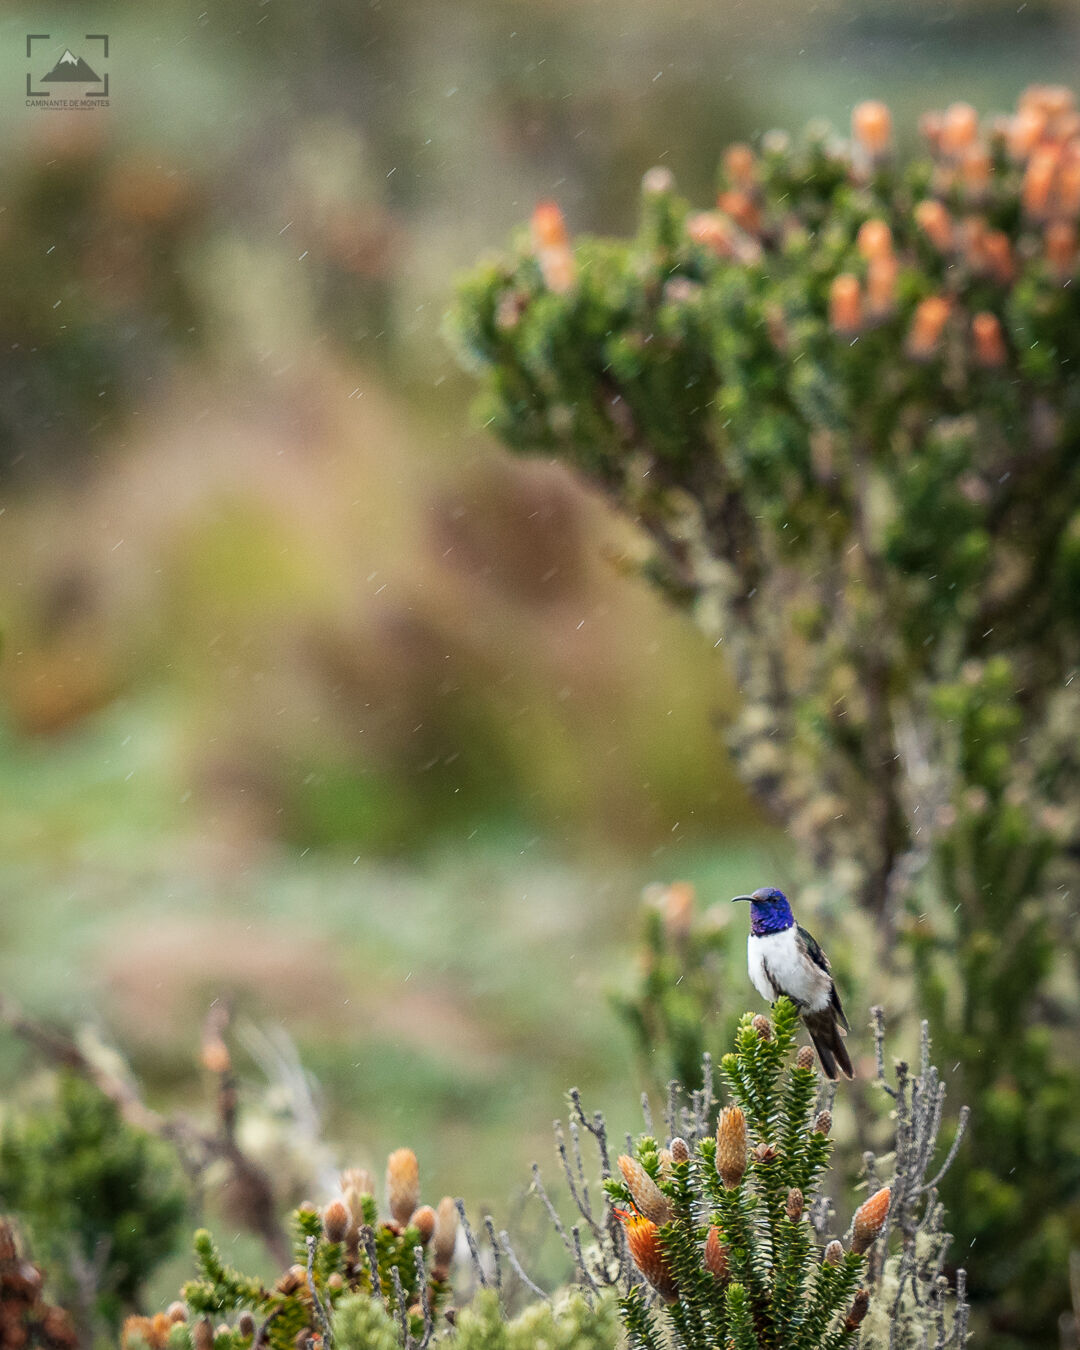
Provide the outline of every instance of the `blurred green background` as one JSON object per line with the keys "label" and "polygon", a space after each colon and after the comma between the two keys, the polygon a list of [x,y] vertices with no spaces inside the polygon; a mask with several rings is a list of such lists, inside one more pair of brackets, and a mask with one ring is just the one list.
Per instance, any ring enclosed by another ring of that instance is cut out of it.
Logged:
{"label": "blurred green background", "polygon": [[[4,632],[0,769],[0,983],[34,1011],[71,1022],[90,1019],[127,1050],[161,1102],[192,1097],[199,1021],[210,999],[229,992],[254,1027],[286,1027],[320,1085],[328,1132],[348,1162],[375,1165],[397,1143],[415,1146],[434,1194],[449,1189],[497,1210],[550,1150],[549,1123],[573,1081],[618,1114],[638,1096],[637,1065],[607,996],[630,982],[636,908],[646,882],[691,879],[704,906],[786,873],[786,848],[742,794],[723,755],[722,728],[736,698],[720,652],[668,611],[637,574],[643,542],[558,466],[511,461],[468,421],[469,390],[439,332],[454,275],[549,196],[560,201],[573,229],[628,229],[643,169],[665,162],[690,196],[709,201],[718,153],[729,140],[822,114],[842,125],[859,98],[885,97],[910,141],[918,109],[958,99],[1005,108],[1031,80],[1071,82],[1080,50],[1080,6],[1061,3],[623,3],[225,0],[212,6],[160,4],[7,5],[0,15],[0,144],[0,609]],[[25,107],[26,33],[50,33],[48,64],[90,32],[109,32],[110,107],[69,113]],[[9,1088],[25,1064],[6,1042],[0,1069]]]}

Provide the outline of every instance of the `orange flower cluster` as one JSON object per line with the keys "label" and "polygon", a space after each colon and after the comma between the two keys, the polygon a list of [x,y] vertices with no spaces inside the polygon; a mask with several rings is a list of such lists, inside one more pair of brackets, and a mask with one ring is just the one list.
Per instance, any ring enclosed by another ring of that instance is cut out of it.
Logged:
{"label": "orange flower cluster", "polygon": [[632,1258],[640,1271],[666,1302],[675,1302],[678,1297],[677,1286],[665,1253],[658,1225],[650,1219],[634,1212],[616,1208],[615,1212],[623,1226]]}

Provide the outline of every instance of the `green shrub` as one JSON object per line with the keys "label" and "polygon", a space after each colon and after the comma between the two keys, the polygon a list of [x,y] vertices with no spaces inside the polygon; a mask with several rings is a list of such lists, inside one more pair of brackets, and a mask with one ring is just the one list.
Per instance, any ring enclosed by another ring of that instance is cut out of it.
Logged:
{"label": "green shrub", "polygon": [[124,1122],[115,1104],[85,1080],[65,1075],[58,1082],[55,1103],[5,1121],[0,1139],[0,1207],[19,1218],[67,1306],[77,1309],[82,1320],[98,1317],[115,1329],[123,1313],[138,1303],[144,1282],[160,1262],[175,1251],[187,1203],[172,1148]]}
{"label": "green shrub", "polygon": [[647,573],[724,643],[745,699],[730,742],[743,777],[801,847],[806,876],[834,913],[854,902],[874,919],[886,967],[904,954],[915,977],[914,1003],[933,1012],[940,1050],[957,1066],[959,1092],[976,1107],[972,1150],[947,1183],[963,1246],[977,1242],[987,1345],[1044,1344],[1067,1297],[1065,1249],[1080,1238],[1080,1120],[1064,1104],[1079,1093],[1076,970],[1068,958],[1080,831],[1077,563],[1080,523],[1080,133],[1074,102],[1066,90],[1032,89],[1015,116],[983,124],[966,104],[923,120],[930,152],[905,162],[891,151],[889,115],[880,103],[859,105],[851,144],[819,126],[795,143],[779,132],[726,153],[717,208],[694,213],[663,169],[645,175],[639,235],[629,242],[569,237],[556,206],[541,206],[509,259],[488,263],[464,280],[450,326],[461,355],[481,378],[480,418],[515,449],[558,456],[575,465],[645,529],[654,551]]}

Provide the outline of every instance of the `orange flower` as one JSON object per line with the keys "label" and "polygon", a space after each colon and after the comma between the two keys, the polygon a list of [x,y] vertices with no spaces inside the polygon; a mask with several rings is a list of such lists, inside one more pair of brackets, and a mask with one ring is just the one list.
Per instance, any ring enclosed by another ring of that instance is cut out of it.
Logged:
{"label": "orange flower", "polygon": [[328,1242],[335,1243],[343,1242],[351,1225],[351,1217],[348,1209],[342,1200],[334,1200],[327,1204],[322,1214],[324,1233]]}
{"label": "orange flower", "polygon": [[531,223],[534,248],[545,284],[555,294],[564,294],[571,288],[577,275],[564,218],[560,209],[556,203],[548,201],[540,204],[534,210]]}
{"label": "orange flower", "polygon": [[896,258],[890,254],[872,259],[868,267],[867,280],[867,307],[870,313],[876,316],[888,313],[894,306],[896,295],[896,282],[899,268]]}
{"label": "orange flower", "polygon": [[883,220],[874,218],[865,221],[859,230],[856,239],[857,249],[865,259],[871,260],[892,255],[892,234],[888,224]]}
{"label": "orange flower", "polygon": [[724,1283],[730,1279],[729,1248],[721,1241],[719,1228],[713,1224],[709,1230],[704,1251],[704,1266],[716,1279]]}
{"label": "orange flower", "polygon": [[723,162],[727,177],[734,187],[747,191],[753,187],[756,175],[756,158],[751,148],[744,143],[734,143],[724,153]]}
{"label": "orange flower", "polygon": [[663,1250],[658,1226],[651,1220],[641,1215],[617,1208],[615,1212],[623,1225],[631,1255],[639,1270],[666,1302],[677,1301],[677,1287]]}
{"label": "orange flower", "polygon": [[125,1350],[132,1346],[143,1343],[152,1350],[165,1350],[175,1320],[167,1313],[158,1313],[151,1317],[139,1316],[129,1316],[123,1324],[121,1343]]}
{"label": "orange flower", "polygon": [[1043,145],[1035,149],[1029,158],[1022,186],[1022,201],[1025,212],[1037,218],[1044,216],[1049,210],[1060,159],[1059,147]]}
{"label": "orange flower", "polygon": [[859,329],[862,320],[861,307],[861,290],[858,278],[851,273],[843,273],[835,277],[830,287],[829,302],[829,322],[833,330],[843,335],[851,335]]}
{"label": "orange flower", "polygon": [[687,232],[691,240],[707,248],[720,257],[731,257],[734,251],[733,244],[733,225],[727,217],[716,211],[704,211],[691,214],[687,221]]}
{"label": "orange flower", "polygon": [[942,296],[932,296],[920,302],[916,309],[907,342],[908,355],[916,359],[926,359],[934,354],[942,335],[950,310],[949,302]]}
{"label": "orange flower", "polygon": [[942,203],[934,199],[928,199],[917,203],[914,214],[916,223],[936,248],[943,253],[951,250],[953,238],[952,220],[949,212]]}
{"label": "orange flower", "polygon": [[1046,256],[1054,270],[1061,274],[1071,273],[1075,265],[1077,249],[1077,226],[1071,221],[1059,220],[1051,222],[1046,228],[1045,237]]}
{"label": "orange flower", "polygon": [[716,1170],[727,1189],[733,1189],[740,1184],[747,1168],[748,1142],[745,1115],[739,1106],[724,1107],[719,1114],[716,1132],[717,1147],[716,1158]]}
{"label": "orange flower", "polygon": [[639,1213],[660,1226],[671,1220],[674,1212],[670,1202],[653,1179],[637,1161],[627,1155],[620,1155],[617,1161],[624,1180],[629,1190]]}
{"label": "orange flower", "polygon": [[410,1148],[400,1148],[391,1153],[388,1159],[386,1179],[387,1201],[393,1219],[404,1227],[416,1208],[420,1197],[419,1171],[416,1155]]}
{"label": "orange flower", "polygon": [[945,112],[942,125],[940,142],[942,151],[950,155],[958,155],[970,148],[974,144],[978,131],[978,116],[976,111],[970,104],[958,102],[951,105]]}
{"label": "orange flower", "polygon": [[858,1254],[863,1254],[879,1235],[887,1217],[891,1199],[891,1188],[887,1186],[880,1189],[859,1207],[855,1214],[853,1224],[851,1250]]}
{"label": "orange flower", "polygon": [[874,100],[867,100],[855,106],[852,115],[852,130],[854,138],[861,148],[872,156],[880,155],[888,150],[891,138],[892,124],[891,113],[884,103]]}
{"label": "orange flower", "polygon": [[868,1310],[870,1298],[869,1291],[861,1287],[856,1293],[844,1323],[844,1330],[848,1332],[855,1331],[863,1321]]}
{"label": "orange flower", "polygon": [[971,326],[976,363],[985,368],[996,368],[1004,365],[1008,359],[1000,322],[995,314],[983,310],[973,316]]}

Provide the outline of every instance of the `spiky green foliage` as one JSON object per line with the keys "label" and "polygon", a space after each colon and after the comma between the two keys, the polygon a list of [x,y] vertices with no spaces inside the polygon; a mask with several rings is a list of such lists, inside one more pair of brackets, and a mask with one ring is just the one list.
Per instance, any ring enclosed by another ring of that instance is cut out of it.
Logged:
{"label": "spiky green foliage", "polygon": [[0,1139],[0,1208],[17,1216],[65,1302],[86,1318],[97,1316],[115,1328],[124,1312],[137,1303],[146,1280],[160,1262],[175,1251],[187,1203],[173,1152],[159,1140],[127,1124],[112,1101],[85,1080],[65,1075],[58,1080],[54,1102],[5,1121]]}
{"label": "spiky green foliage", "polygon": [[[596,1262],[595,1269],[618,1271],[614,1282],[622,1282],[621,1315],[632,1344],[651,1350],[663,1345],[667,1328],[687,1350],[734,1345],[740,1350],[833,1350],[856,1342],[863,1317],[855,1298],[860,1288],[891,1302],[877,1317],[886,1328],[906,1328],[896,1345],[913,1345],[932,1335],[942,1345],[964,1343],[965,1318],[948,1319],[938,1279],[949,1243],[937,1201],[928,1201],[924,1175],[934,1153],[940,1116],[937,1072],[929,1062],[928,1040],[917,1081],[903,1069],[893,1090],[898,1122],[894,1182],[857,1211],[855,1230],[869,1242],[823,1245],[829,1205],[819,1202],[814,1223],[810,1207],[829,1165],[831,1142],[817,1110],[821,1081],[814,1065],[793,1055],[799,1022],[796,1006],[783,997],[775,1005],[772,1025],[747,1013],[740,1023],[734,1051],[724,1057],[721,1067],[736,1106],[721,1111],[715,1134],[700,1133],[662,1150],[653,1136],[644,1134],[635,1145],[636,1160],[671,1204],[672,1217],[659,1224],[635,1209],[632,1169],[621,1159],[622,1178],[609,1178],[604,1185],[623,1223],[627,1248],[638,1274],[629,1276],[612,1255]],[[867,1257],[891,1213],[899,1240],[892,1256],[883,1251]],[[663,1296],[663,1303],[650,1307],[649,1285]],[[702,1121],[697,1107],[684,1125]],[[883,1283],[882,1270],[893,1272],[889,1284]]]}
{"label": "spiky green foliage", "polygon": [[[1062,1108],[1080,1089],[1075,1022],[1080,996],[1069,950],[1080,828],[1077,560],[1080,556],[1080,269],[1077,123],[1068,93],[1042,90],[1025,95],[1020,116],[983,125],[963,106],[930,123],[930,153],[905,162],[882,145],[846,144],[819,126],[795,144],[777,133],[726,161],[718,210],[693,213],[664,172],[646,175],[638,237],[626,242],[583,238],[570,244],[553,209],[544,207],[509,259],[489,263],[464,281],[450,325],[462,355],[483,381],[480,415],[513,449],[562,456],[595,482],[651,536],[650,574],[724,641],[746,700],[731,740],[742,775],[797,840],[833,901],[858,900],[872,915],[884,942],[915,953],[916,1003],[934,1007],[938,1045],[959,1064],[960,1094],[975,1106],[971,1160],[948,1183],[963,1241],[976,1242],[985,1262],[974,1294],[992,1307],[994,1347],[1046,1339],[1066,1298],[1065,1252],[1080,1223],[1080,1118]],[[670,1039],[692,1020],[681,1012]]]}

